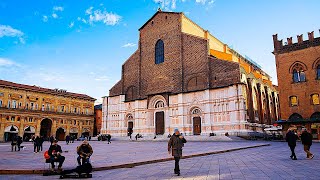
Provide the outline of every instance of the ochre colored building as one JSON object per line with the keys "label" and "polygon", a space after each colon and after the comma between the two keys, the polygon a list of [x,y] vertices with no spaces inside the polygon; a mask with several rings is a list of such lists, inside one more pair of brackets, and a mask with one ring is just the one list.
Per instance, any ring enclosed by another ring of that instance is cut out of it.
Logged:
{"label": "ochre colored building", "polygon": [[103,124],[102,131],[118,136],[126,136],[128,132],[139,133],[146,136],[162,135],[166,136],[172,133],[174,128],[179,128],[182,133],[189,135],[207,135],[211,133],[222,134],[226,133],[233,134],[245,133],[253,131],[259,131],[275,122],[278,118],[278,94],[268,75],[254,62],[247,57],[243,56],[216,38],[208,32],[193,22],[182,13],[172,12],[163,12],[159,9],[140,29],[138,48],[122,66],[122,73],[121,80],[110,89],[109,96],[103,98]]}
{"label": "ochre colored building", "polygon": [[102,104],[98,104],[100,105],[95,105],[94,108],[94,131],[93,135],[95,136],[100,134],[101,133],[102,123]]}
{"label": "ochre colored building", "polygon": [[34,86],[19,84],[2,80],[0,80],[0,141],[10,141],[15,134],[27,139],[33,135],[38,136],[42,136],[46,138],[52,135],[61,140],[65,139],[65,135],[72,135],[78,137],[82,135],[93,135],[94,115],[94,103],[95,99],[86,95],[67,92],[66,90],[56,89],[50,89]]}
{"label": "ochre colored building", "polygon": [[303,126],[309,129],[315,139],[320,139],[320,106],[319,102],[320,86],[320,37],[314,38],[314,32],[310,32],[308,35],[308,39],[304,40],[302,35],[297,35],[297,41],[293,42],[292,37],[288,38],[286,44],[283,44],[282,40],[278,40],[277,34],[273,35],[274,47],[274,53],[276,62],[280,100],[281,116],[282,121],[279,123],[284,124],[284,130],[286,131],[290,125],[294,125],[298,127],[299,132]]}

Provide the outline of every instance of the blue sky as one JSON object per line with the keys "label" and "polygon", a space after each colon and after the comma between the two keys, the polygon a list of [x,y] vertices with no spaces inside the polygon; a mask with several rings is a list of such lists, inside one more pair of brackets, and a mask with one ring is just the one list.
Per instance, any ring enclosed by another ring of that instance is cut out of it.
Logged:
{"label": "blue sky", "polygon": [[277,83],[274,57],[272,53],[273,49],[272,34],[279,33],[279,39],[285,39],[292,35],[295,43],[297,34],[304,34],[304,39],[307,39],[307,32],[315,31],[315,36],[319,38],[320,1],[315,0],[191,0],[47,0],[0,0],[0,79],[26,84],[35,85],[51,88],[60,88],[73,92],[84,93],[96,98],[100,101],[100,97],[107,95],[109,90],[121,77],[121,65],[137,48],[139,34],[138,30],[156,11],[159,6],[164,10],[170,11],[183,12],[192,20],[218,38],[244,55],[248,56],[261,65],[266,72],[272,76],[273,82]]}

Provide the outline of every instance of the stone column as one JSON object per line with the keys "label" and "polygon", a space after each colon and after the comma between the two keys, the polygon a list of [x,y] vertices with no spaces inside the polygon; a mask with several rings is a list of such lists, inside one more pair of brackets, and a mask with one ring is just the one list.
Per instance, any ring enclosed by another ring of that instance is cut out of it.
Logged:
{"label": "stone column", "polygon": [[40,137],[41,121],[41,119],[37,119],[37,125],[36,129],[35,136],[39,136]]}
{"label": "stone column", "polygon": [[19,134],[20,137],[23,137],[24,133],[24,117],[20,117],[20,121]]}
{"label": "stone column", "polygon": [[56,124],[57,120],[56,119],[52,119],[52,121],[51,134],[49,135],[53,135],[55,138],[56,134]]}
{"label": "stone column", "polygon": [[70,133],[70,120],[66,120],[67,124],[66,135],[69,135]]}
{"label": "stone column", "polygon": [[4,133],[5,125],[5,117],[4,116],[0,116],[0,142],[3,142],[4,140],[4,135],[5,131]]}
{"label": "stone column", "polygon": [[78,128],[79,126],[78,131],[78,136],[79,138],[82,134],[82,121],[79,121],[79,123]]}

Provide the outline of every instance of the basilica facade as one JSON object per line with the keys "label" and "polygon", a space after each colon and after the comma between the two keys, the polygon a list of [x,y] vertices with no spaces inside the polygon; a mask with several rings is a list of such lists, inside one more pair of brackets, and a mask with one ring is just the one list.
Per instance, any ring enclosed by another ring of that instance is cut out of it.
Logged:
{"label": "basilica facade", "polygon": [[166,12],[159,10],[139,29],[140,34],[138,48],[125,62],[122,66],[122,73],[121,80],[110,89],[109,96],[103,97],[103,112],[102,133],[107,133],[117,136],[126,136],[129,132],[141,134],[145,136],[164,135],[172,134],[174,128],[179,128],[181,132],[187,135],[208,135],[213,132],[218,135],[226,133],[233,134],[246,133],[252,131],[262,131],[264,127],[268,127],[278,120],[279,110],[277,87],[273,86],[269,75],[264,72],[255,62],[242,55],[222,42],[193,22],[182,13]]}

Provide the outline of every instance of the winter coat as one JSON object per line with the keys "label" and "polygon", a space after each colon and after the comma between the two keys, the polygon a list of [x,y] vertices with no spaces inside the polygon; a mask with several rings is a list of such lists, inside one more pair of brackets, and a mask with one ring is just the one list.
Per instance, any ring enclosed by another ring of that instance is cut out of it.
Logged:
{"label": "winter coat", "polygon": [[312,134],[306,131],[302,131],[304,132],[301,134],[301,140],[303,145],[307,145],[311,146],[312,144],[312,138],[313,140]]}
{"label": "winter coat", "polygon": [[296,141],[298,140],[298,136],[292,131],[289,131],[286,135],[286,141],[287,141],[289,146],[296,146]]}
{"label": "winter coat", "polygon": [[50,157],[57,156],[56,152],[57,153],[58,152],[62,153],[62,151],[61,146],[57,144],[58,145],[51,145],[48,151],[48,155],[49,153]]}
{"label": "winter coat", "polygon": [[175,135],[172,135],[168,143],[168,151],[172,150],[172,156],[177,157],[182,157],[182,148],[186,142],[187,142],[185,138],[180,139],[179,136],[181,135],[179,135],[173,134]]}
{"label": "winter coat", "polygon": [[89,144],[87,145],[83,144],[77,147],[77,151],[78,155],[86,154],[87,156],[91,156],[93,154],[93,150],[91,146]]}

